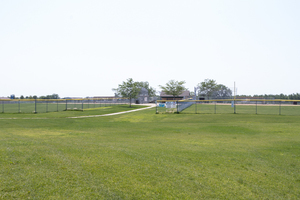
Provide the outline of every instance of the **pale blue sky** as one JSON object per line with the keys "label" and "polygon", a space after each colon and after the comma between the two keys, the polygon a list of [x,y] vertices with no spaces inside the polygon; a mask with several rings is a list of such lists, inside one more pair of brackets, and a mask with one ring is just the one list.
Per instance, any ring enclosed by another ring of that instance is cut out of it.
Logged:
{"label": "pale blue sky", "polygon": [[238,94],[283,94],[299,93],[300,56],[300,1],[296,0],[278,1],[274,0],[224,1],[169,0],[133,1],[116,0],[104,1],[49,0],[43,1],[8,1],[0,0],[0,49],[1,85],[0,96],[41,95],[56,93],[63,97],[69,96],[82,97],[100,95],[113,95],[112,89],[130,77],[135,81],[148,81],[151,86],[159,90],[158,85],[163,85],[170,80],[186,81],[186,87],[192,90],[194,86],[208,78],[232,88],[236,81]]}

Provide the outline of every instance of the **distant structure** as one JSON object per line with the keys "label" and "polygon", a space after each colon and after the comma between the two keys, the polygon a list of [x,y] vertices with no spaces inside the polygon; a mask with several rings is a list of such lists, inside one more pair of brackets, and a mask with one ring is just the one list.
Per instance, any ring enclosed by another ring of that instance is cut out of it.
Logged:
{"label": "distant structure", "polygon": [[160,95],[161,100],[182,100],[190,98],[190,92],[188,91],[184,91],[179,95],[174,97],[173,95],[168,95],[164,92],[162,91],[160,94]]}
{"label": "distant structure", "polygon": [[138,104],[149,103],[150,98],[149,95],[148,91],[147,89],[142,87],[140,91],[137,100],[136,98],[136,103]]}
{"label": "distant structure", "polygon": [[[152,102],[153,102],[157,99],[154,97],[150,97],[147,89],[145,88],[141,88],[141,89],[138,95],[138,98],[132,100],[132,102],[136,103],[137,104],[142,104]],[[114,96],[95,96],[90,98],[96,99],[111,100],[116,101],[117,98],[118,100],[118,96],[116,95]]]}

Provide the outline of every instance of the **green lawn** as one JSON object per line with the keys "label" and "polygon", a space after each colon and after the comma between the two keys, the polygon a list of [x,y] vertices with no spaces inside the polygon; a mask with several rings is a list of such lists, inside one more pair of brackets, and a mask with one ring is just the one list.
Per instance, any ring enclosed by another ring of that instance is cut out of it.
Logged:
{"label": "green lawn", "polygon": [[[257,114],[278,115],[300,115],[300,105],[288,105],[282,104],[284,105],[274,104],[259,104],[256,106],[255,104],[251,105],[248,105],[238,104],[237,103],[235,112],[241,114]],[[216,104],[212,103],[208,104],[204,104],[198,103],[200,104],[194,104],[181,112],[183,113],[196,114],[215,114],[213,113],[222,114],[229,114],[234,113],[234,107],[231,106],[231,104]],[[163,108],[159,108],[163,113]]]}
{"label": "green lawn", "polygon": [[52,100],[54,101],[37,101],[35,104],[35,101],[6,101],[8,102],[2,101],[0,103],[0,113],[27,113],[31,114],[35,112],[40,113],[55,112],[67,110],[71,109],[72,110],[83,110],[97,108],[105,107],[109,107],[123,105],[127,105],[129,104],[120,103],[104,102],[98,101],[100,102],[92,101],[85,101],[83,104],[81,100],[77,101],[73,101],[69,100],[67,102],[63,101],[58,101]]}
{"label": "green lawn", "polygon": [[[29,114],[14,114],[19,119],[0,119],[0,199],[143,199],[300,199],[300,116],[240,114],[155,114],[155,108],[148,110],[113,116],[93,118],[68,119],[61,116],[53,117],[62,113],[83,113],[74,111],[29,115],[46,117],[49,119],[25,119]],[[12,114],[0,114],[0,118],[12,117]],[[94,110],[93,114],[101,113],[101,110]]]}
{"label": "green lawn", "polygon": [[126,104],[119,105],[115,104],[116,105],[112,104],[111,105],[107,104],[105,108],[104,105],[100,107],[93,107],[85,108],[82,110],[70,110],[64,111],[62,110],[58,112],[53,111],[51,112],[38,112],[37,114],[29,113],[0,113],[0,119],[3,118],[15,118],[19,119],[30,118],[59,118],[74,117],[85,116],[96,115],[100,115],[118,112],[127,111],[145,107],[147,106],[139,105],[132,105],[132,107],[128,107],[130,106]]}

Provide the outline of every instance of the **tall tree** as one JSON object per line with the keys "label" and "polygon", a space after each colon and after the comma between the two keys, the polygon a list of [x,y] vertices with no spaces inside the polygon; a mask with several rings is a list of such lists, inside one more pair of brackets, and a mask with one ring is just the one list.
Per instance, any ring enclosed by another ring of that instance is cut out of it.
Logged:
{"label": "tall tree", "polygon": [[187,89],[184,87],[185,81],[180,81],[170,80],[167,84],[166,82],[166,86],[162,86],[162,85],[159,86],[162,90],[164,92],[168,95],[173,95],[171,96],[175,97],[179,95],[185,90]]}
{"label": "tall tree", "polygon": [[215,89],[216,90],[212,92],[212,97],[215,98],[230,98],[232,97],[232,93],[231,89],[230,89],[224,85],[220,84],[218,84]]}
{"label": "tall tree", "polygon": [[211,79],[205,79],[204,82],[199,83],[198,85],[199,91],[199,95],[207,98],[208,99],[209,97],[214,98],[231,98],[232,96],[232,92],[229,88],[222,84],[217,84],[217,82],[215,80]]}
{"label": "tall tree", "polygon": [[152,87],[150,86],[148,82],[137,82],[138,86],[142,88],[145,88],[148,92],[148,96],[151,97],[155,96],[156,94],[156,90]]}
{"label": "tall tree", "polygon": [[128,78],[126,82],[124,80],[123,83],[118,85],[118,88],[111,89],[116,93],[116,94],[122,97],[128,98],[130,101],[130,108],[131,106],[131,100],[138,97],[139,92],[141,88],[138,82],[134,82],[132,78]]}
{"label": "tall tree", "polygon": [[202,82],[198,84],[199,90],[199,92],[200,96],[204,96],[208,99],[213,93],[216,89],[217,88],[217,84],[215,80],[211,79],[205,79],[204,82]]}

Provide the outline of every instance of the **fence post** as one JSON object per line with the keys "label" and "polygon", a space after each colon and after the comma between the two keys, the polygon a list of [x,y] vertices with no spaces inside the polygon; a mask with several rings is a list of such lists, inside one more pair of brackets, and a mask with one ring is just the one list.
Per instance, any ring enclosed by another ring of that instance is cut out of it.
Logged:
{"label": "fence post", "polygon": [[57,113],[58,111],[58,99],[57,101]]}
{"label": "fence post", "polygon": [[213,114],[216,114],[216,101],[215,104],[215,113]]}
{"label": "fence post", "polygon": [[4,113],[4,101],[2,101],[2,113]]}
{"label": "fence post", "polygon": [[179,109],[178,100],[177,103],[177,113],[179,113]]}
{"label": "fence post", "polygon": [[48,100],[46,100],[46,114],[48,111]]}
{"label": "fence post", "polygon": [[18,104],[19,114],[20,112],[20,100],[17,102],[19,102]]}
{"label": "fence post", "polygon": [[197,114],[197,101],[195,101],[195,114]]}
{"label": "fence post", "polygon": [[234,98],[234,114],[236,114],[236,102]]}
{"label": "fence post", "polygon": [[83,102],[84,100],[82,98],[82,112],[83,110]]}
{"label": "fence post", "polygon": [[156,114],[158,114],[157,105],[157,101],[155,101],[156,105]]}
{"label": "fence post", "polygon": [[279,103],[279,115],[281,115],[281,100]]}
{"label": "fence post", "polygon": [[66,101],[66,109],[65,109],[67,112],[67,98]]}
{"label": "fence post", "polygon": [[257,113],[257,100],[256,102],[256,115]]}
{"label": "fence post", "polygon": [[37,99],[35,99],[35,109],[34,113],[37,113]]}

